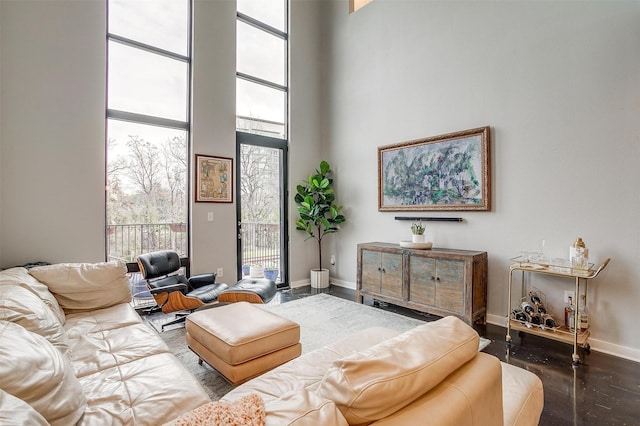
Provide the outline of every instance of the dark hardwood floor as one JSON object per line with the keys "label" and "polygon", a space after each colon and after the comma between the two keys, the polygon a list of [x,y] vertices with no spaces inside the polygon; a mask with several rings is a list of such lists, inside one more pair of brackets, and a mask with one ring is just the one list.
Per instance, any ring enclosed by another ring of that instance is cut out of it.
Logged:
{"label": "dark hardwood floor", "polygon": [[[505,340],[506,328],[488,324],[474,326],[480,335],[491,340],[491,344],[483,351],[497,357],[501,360],[533,372],[542,379],[545,395],[545,404],[540,426],[588,425],[640,425],[640,363],[627,360],[594,351],[589,354],[583,354],[581,364],[574,368],[571,362],[572,346],[531,335],[520,336],[517,332],[512,333],[512,346],[508,347]],[[283,303],[322,292],[346,299],[355,301],[355,291],[333,286],[323,290],[306,287],[280,291],[271,303]],[[379,308],[428,321],[437,319],[438,317],[391,305],[385,305]],[[374,301],[365,299],[366,304],[372,305]]]}

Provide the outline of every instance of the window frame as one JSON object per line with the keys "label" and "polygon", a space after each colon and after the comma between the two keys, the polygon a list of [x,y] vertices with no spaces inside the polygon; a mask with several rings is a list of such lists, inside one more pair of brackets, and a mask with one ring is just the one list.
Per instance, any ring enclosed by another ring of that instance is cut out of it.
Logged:
{"label": "window frame", "polygon": [[[290,0],[282,0],[284,4],[284,32],[268,24],[236,10],[236,20],[252,26],[256,28],[281,39],[285,42],[284,71],[284,85],[270,81],[238,71],[236,66],[236,81],[239,79],[283,92],[285,100],[283,115],[283,132],[282,137],[268,136],[264,134],[248,132],[238,130],[238,118],[249,118],[239,116],[236,107],[236,158],[239,159],[241,154],[241,145],[252,145],[281,150],[281,182],[283,186],[281,197],[279,201],[281,212],[281,252],[283,259],[281,263],[285,269],[281,273],[283,287],[288,287],[290,282],[289,225],[289,183],[288,179],[289,171],[289,105],[290,101],[289,90],[289,59],[290,55],[289,36],[289,20]],[[241,176],[239,164],[236,170],[236,181],[238,185],[236,189],[236,222],[238,227],[237,232],[241,233],[241,193],[239,186]],[[241,240],[238,238],[237,251],[237,277],[242,277],[240,261],[242,254]]]}
{"label": "window frame", "polygon": [[[283,92],[286,100],[284,109],[283,120],[284,135],[281,139],[288,142],[289,132],[289,42],[288,27],[289,20],[288,16],[289,10],[289,1],[283,0],[285,3],[285,31],[282,31],[270,25],[249,16],[236,10],[236,20],[249,25],[281,39],[285,42],[284,86],[280,84],[244,73],[238,71],[236,66],[236,79],[240,79],[252,83],[263,86]],[[238,115],[236,109],[236,132],[247,133],[239,131],[237,127],[237,121]]]}

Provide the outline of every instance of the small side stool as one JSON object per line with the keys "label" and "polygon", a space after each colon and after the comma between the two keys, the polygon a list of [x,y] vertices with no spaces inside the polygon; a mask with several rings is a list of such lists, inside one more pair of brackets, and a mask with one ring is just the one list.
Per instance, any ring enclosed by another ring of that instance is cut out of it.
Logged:
{"label": "small side stool", "polygon": [[186,318],[186,338],[189,348],[198,355],[200,364],[204,361],[216,370],[235,386],[242,383],[301,355],[300,328],[298,324],[246,302],[237,302],[211,309],[194,312]]}
{"label": "small side stool", "polygon": [[276,295],[276,285],[274,281],[267,279],[255,279],[247,278],[239,281],[232,287],[228,288],[220,293],[218,297],[218,302],[223,303],[231,303],[243,301],[260,304],[267,303]]}

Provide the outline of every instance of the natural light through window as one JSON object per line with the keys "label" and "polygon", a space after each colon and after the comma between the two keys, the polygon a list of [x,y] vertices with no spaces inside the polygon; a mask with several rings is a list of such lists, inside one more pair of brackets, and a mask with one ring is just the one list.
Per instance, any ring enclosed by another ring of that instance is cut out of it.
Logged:
{"label": "natural light through window", "polygon": [[106,203],[107,209],[106,246],[107,258],[132,261],[141,253],[166,249],[176,250],[182,256],[188,256],[188,161],[190,82],[190,0],[109,0],[107,40],[108,57],[107,104],[107,138],[106,143],[107,163],[106,178],[107,184]]}
{"label": "natural light through window", "polygon": [[237,57],[236,108],[237,120],[236,127],[238,131],[286,139],[287,135],[287,95],[288,89],[287,72],[287,49],[288,37],[286,25],[286,2],[282,0],[237,0]]}

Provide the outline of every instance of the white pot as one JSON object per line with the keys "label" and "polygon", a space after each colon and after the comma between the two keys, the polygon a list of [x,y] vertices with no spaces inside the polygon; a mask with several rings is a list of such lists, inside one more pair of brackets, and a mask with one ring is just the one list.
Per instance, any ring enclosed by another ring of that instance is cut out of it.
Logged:
{"label": "white pot", "polygon": [[311,288],[329,288],[329,269],[315,269],[311,271]]}
{"label": "white pot", "polygon": [[412,237],[412,242],[415,243],[424,243],[425,241],[425,235],[423,234],[413,234]]}

